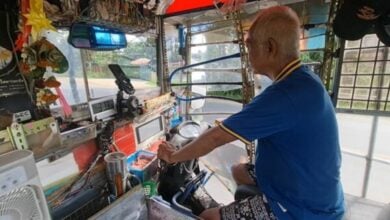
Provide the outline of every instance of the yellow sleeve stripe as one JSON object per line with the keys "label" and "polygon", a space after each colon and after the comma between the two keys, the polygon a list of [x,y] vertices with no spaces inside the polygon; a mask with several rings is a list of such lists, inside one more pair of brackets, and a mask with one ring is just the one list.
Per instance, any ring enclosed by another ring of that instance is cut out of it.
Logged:
{"label": "yellow sleeve stripe", "polygon": [[218,126],[219,126],[225,131],[234,136],[244,143],[246,144],[250,144],[252,143],[238,134],[234,132],[228,128],[224,126],[222,122],[216,122]]}

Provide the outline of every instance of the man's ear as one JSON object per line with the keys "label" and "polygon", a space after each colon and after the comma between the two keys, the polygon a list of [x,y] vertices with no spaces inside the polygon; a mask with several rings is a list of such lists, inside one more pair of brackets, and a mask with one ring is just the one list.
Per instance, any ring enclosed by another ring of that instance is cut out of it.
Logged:
{"label": "man's ear", "polygon": [[270,57],[276,57],[276,56],[278,53],[278,45],[275,39],[271,38],[268,38],[267,45],[267,51]]}

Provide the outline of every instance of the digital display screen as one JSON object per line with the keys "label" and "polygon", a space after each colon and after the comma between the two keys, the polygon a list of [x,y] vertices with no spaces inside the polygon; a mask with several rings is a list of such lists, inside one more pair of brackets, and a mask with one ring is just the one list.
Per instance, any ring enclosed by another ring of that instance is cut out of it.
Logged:
{"label": "digital display screen", "polygon": [[96,31],[95,32],[96,43],[99,45],[115,45],[119,46],[127,44],[126,43],[126,39],[125,39],[123,34],[115,33],[113,33]]}
{"label": "digital display screen", "polygon": [[98,44],[110,45],[112,44],[111,39],[111,34],[106,32],[95,32],[96,42]]}
{"label": "digital display screen", "polygon": [[163,130],[162,122],[162,118],[160,117],[157,118],[152,120],[144,124],[137,127],[136,130],[137,140],[138,144],[143,142],[149,138],[157,134]]}
{"label": "digital display screen", "polygon": [[68,42],[73,46],[77,48],[87,48],[99,50],[113,50],[126,47],[127,45],[127,41],[125,33],[121,29],[106,27],[98,25],[93,25],[82,22],[77,22],[72,24],[70,31],[70,33],[68,38]]}
{"label": "digital display screen", "polygon": [[111,33],[111,40],[112,44],[116,45],[120,45],[122,41],[121,40],[121,35],[119,34]]}
{"label": "digital display screen", "polygon": [[105,111],[115,109],[115,105],[114,100],[108,100],[104,101],[90,105],[92,106],[92,110],[94,114],[100,113]]}

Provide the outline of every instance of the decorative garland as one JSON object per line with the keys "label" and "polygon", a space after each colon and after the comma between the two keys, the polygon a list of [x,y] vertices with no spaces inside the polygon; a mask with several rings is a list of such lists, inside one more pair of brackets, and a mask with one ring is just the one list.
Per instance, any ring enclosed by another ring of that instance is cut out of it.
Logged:
{"label": "decorative garland", "polygon": [[[51,43],[45,38],[41,36],[41,32],[48,30],[56,30],[51,24],[51,20],[47,19],[44,10],[44,4],[43,0],[20,0],[20,14],[22,15],[19,22],[20,32],[15,43],[15,51],[21,51],[21,60],[19,63],[19,69],[20,71],[28,82],[28,90],[32,95],[34,103],[40,112],[43,113],[49,112],[49,106],[54,103],[59,99],[64,109],[66,109],[66,115],[70,115],[71,113],[70,107],[66,101],[64,96],[59,88],[61,84],[53,75],[44,79],[44,75],[49,69],[49,72],[62,73],[66,72],[68,70],[69,64],[64,55]],[[54,94],[54,89],[57,94]]]}

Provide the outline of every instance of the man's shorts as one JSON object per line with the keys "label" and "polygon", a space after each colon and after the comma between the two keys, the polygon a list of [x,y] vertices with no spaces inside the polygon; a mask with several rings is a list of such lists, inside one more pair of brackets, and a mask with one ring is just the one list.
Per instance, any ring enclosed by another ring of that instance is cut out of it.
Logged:
{"label": "man's shorts", "polygon": [[[226,206],[221,207],[220,211],[221,219],[226,220],[231,220],[242,219],[249,220],[253,219],[258,220],[275,220],[277,219],[270,208],[265,195],[261,193],[261,194],[248,197],[242,200],[235,201],[230,204]],[[249,174],[253,179],[256,183],[256,176],[254,170],[254,166],[251,164],[246,164],[247,169]]]}

